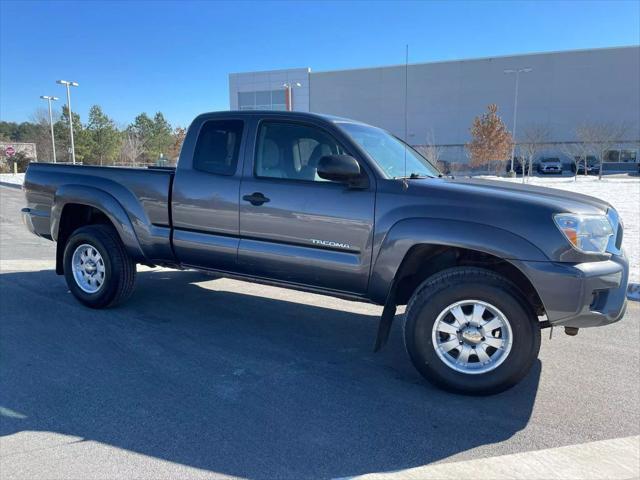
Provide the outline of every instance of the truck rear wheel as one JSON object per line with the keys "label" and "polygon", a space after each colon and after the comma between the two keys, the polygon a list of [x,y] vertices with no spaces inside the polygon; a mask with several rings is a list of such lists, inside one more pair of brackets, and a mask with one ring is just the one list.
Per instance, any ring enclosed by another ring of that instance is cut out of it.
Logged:
{"label": "truck rear wheel", "polygon": [[91,225],[75,230],[67,242],[64,253],[64,273],[67,284],[73,295],[83,304],[92,308],[106,308],[114,306],[126,300],[132,293],[135,281],[136,265],[125,249],[116,231],[109,225]]}
{"label": "truck rear wheel", "polygon": [[414,365],[425,378],[439,387],[458,393],[477,395],[486,395],[501,392],[515,385],[527,374],[537,357],[540,346],[540,332],[539,321],[516,287],[505,278],[491,271],[473,267],[456,267],[441,272],[429,278],[417,288],[407,306],[404,327],[405,346]]}

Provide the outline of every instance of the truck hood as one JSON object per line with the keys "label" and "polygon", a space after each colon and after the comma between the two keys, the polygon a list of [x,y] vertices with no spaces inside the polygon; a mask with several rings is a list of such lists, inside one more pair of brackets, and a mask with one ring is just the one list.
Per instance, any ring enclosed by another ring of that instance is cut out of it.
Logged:
{"label": "truck hood", "polygon": [[445,180],[447,184],[466,191],[470,194],[491,194],[498,197],[497,201],[512,201],[528,203],[535,205],[543,205],[557,211],[580,213],[605,214],[611,205],[604,201],[594,197],[573,192],[552,188],[542,187],[505,181],[468,178],[454,178]]}
{"label": "truck hood", "polygon": [[553,216],[559,213],[590,214],[605,215],[610,207],[608,203],[596,198],[562,190],[521,184],[508,181],[467,178],[422,178],[408,181],[409,187],[404,189],[396,182],[395,188],[400,187],[395,205],[398,217],[439,219],[464,224],[478,224],[508,232],[526,241],[540,250],[548,259],[556,261],[584,261],[583,257],[572,247],[554,223]]}

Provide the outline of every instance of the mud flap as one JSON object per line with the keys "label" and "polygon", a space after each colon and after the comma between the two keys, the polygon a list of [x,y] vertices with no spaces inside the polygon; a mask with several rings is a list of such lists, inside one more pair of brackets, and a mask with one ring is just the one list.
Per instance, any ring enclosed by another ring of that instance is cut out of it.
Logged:
{"label": "mud flap", "polygon": [[394,317],[396,312],[395,293],[395,286],[390,292],[385,303],[382,314],[380,319],[379,326],[374,348],[374,352],[378,352],[387,342]]}
{"label": "mud flap", "polygon": [[63,259],[64,255],[64,251],[66,244],[66,238],[62,239],[58,239],[56,243],[56,264],[55,271],[57,275],[64,275],[64,264]]}

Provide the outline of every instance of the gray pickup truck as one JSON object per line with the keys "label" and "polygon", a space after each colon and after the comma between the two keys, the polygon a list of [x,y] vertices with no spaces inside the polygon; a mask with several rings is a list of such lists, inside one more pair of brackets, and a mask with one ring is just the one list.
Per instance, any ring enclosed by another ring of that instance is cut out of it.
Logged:
{"label": "gray pickup truck", "polygon": [[250,111],[211,113],[198,116],[188,130],[177,168],[134,169],[33,163],[29,166],[24,184],[27,206],[23,210],[24,222],[33,233],[57,242],[56,273],[64,275],[70,291],[84,305],[94,308],[111,307],[132,294],[137,264],[208,271],[225,276],[384,305],[374,349],[386,343],[398,305],[406,305],[403,334],[408,355],[421,375],[442,388],[466,394],[488,394],[505,390],[524,377],[537,357],[542,327],[563,326],[568,334],[576,334],[579,328],[605,325],[619,320],[625,312],[628,263],[621,249],[623,227],[616,211],[609,204],[591,197],[503,182],[447,178],[417,152],[384,130],[347,119],[303,113]]}

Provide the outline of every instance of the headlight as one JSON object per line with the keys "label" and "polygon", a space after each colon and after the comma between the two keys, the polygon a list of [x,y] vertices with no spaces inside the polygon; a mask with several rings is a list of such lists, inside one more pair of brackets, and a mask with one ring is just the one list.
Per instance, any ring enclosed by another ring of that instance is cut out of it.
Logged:
{"label": "headlight", "polygon": [[554,220],[556,224],[570,243],[578,250],[587,253],[604,253],[607,247],[610,238],[614,232],[611,224],[606,216],[602,215],[587,215],[565,214],[554,214]]}

